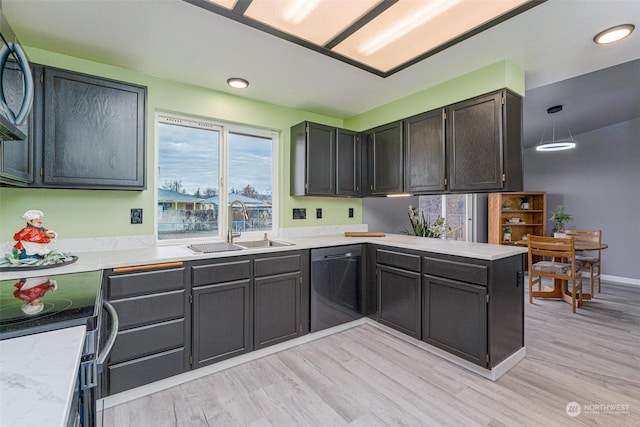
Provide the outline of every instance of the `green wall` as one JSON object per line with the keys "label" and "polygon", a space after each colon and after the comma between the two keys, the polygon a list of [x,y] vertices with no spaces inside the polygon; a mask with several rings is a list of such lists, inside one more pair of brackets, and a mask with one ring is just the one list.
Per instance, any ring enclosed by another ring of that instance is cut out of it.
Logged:
{"label": "green wall", "polygon": [[[280,227],[314,226],[362,223],[362,203],[360,199],[342,199],[289,196],[289,128],[296,123],[306,120],[357,130],[363,130],[382,124],[503,87],[508,87],[520,94],[524,93],[524,73],[511,64],[503,61],[451,80],[445,83],[345,120],[247,99],[212,90],[146,75],[133,71],[28,47],[27,53],[33,62],[140,84],[148,86],[147,179],[147,191],[29,189],[25,188],[0,188],[0,241],[12,241],[13,234],[23,226],[22,213],[29,209],[39,209],[45,213],[45,226],[58,232],[61,238],[75,238],[150,235],[154,234],[155,194],[155,170],[156,156],[154,115],[156,111],[172,112],[246,124],[275,130],[280,133],[279,181],[281,190],[279,208]],[[130,208],[144,208],[144,222],[140,225],[130,225]],[[293,207],[307,209],[307,220],[292,220]],[[315,220],[315,210],[318,206],[323,208],[323,219]],[[348,208],[354,208],[355,218],[348,218]]]}
{"label": "green wall", "polygon": [[440,84],[376,108],[359,115],[344,119],[344,126],[349,129],[356,130],[364,130],[438,108],[506,87],[523,97],[525,91],[524,82],[524,71],[512,63],[503,60],[461,76],[459,76]]}

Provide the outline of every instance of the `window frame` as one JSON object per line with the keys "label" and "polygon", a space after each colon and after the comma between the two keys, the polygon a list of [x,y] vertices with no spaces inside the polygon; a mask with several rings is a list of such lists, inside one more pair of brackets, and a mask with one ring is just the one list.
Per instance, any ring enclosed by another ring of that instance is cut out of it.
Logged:
{"label": "window frame", "polygon": [[[218,154],[219,158],[218,195],[219,206],[228,207],[230,201],[228,184],[229,180],[229,134],[235,134],[270,139],[272,159],[271,170],[271,215],[272,225],[270,230],[252,231],[243,232],[238,241],[262,239],[265,233],[273,237],[277,237],[279,228],[280,182],[278,172],[281,146],[279,131],[246,124],[241,124],[197,116],[160,111],[156,111],[154,120],[155,130],[155,153],[154,170],[155,174],[154,203],[154,210],[158,208],[158,190],[161,184],[159,180],[159,162],[160,140],[159,124],[162,123],[210,130],[219,132],[219,141]],[[154,234],[156,243],[160,245],[171,244],[182,244],[196,242],[211,242],[226,241],[228,230],[228,208],[219,209],[218,216],[218,235],[172,239],[159,239],[158,226],[158,216],[154,214]]]}

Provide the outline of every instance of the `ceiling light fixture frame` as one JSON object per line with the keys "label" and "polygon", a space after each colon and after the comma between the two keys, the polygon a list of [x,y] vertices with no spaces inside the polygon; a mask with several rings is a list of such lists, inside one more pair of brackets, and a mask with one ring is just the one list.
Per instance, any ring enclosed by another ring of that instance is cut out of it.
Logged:
{"label": "ceiling light fixture frame", "polygon": [[451,40],[421,54],[387,71],[383,71],[333,51],[332,49],[400,0],[387,0],[383,1],[331,40],[322,46],[310,42],[243,15],[254,0],[238,0],[232,10],[205,0],[182,0],[188,3],[288,41],[338,60],[383,78],[388,77],[486,30],[549,0],[532,0],[470,30]]}
{"label": "ceiling light fixture frame", "polygon": [[[536,151],[560,151],[572,149],[576,147],[576,143],[567,124],[568,138],[565,138],[557,140],[555,138],[555,130],[556,124],[554,120],[552,127],[552,137],[550,141],[544,141],[545,131],[543,131],[540,142],[536,147]],[[563,110],[563,105],[557,105],[548,108],[547,111],[548,114],[555,114]]]}
{"label": "ceiling light fixture frame", "polygon": [[227,79],[227,84],[231,87],[237,89],[244,89],[248,87],[249,86],[249,82],[245,79],[236,77],[232,77],[232,78]]}
{"label": "ceiling light fixture frame", "polygon": [[[621,41],[627,38],[634,32],[635,28],[634,24],[622,24],[611,27],[600,32],[595,36],[594,36],[593,40],[596,45],[603,46],[610,45]],[[619,37],[605,41],[601,41],[609,35],[619,31],[623,32]],[[624,34],[624,31],[628,31],[628,33]]]}

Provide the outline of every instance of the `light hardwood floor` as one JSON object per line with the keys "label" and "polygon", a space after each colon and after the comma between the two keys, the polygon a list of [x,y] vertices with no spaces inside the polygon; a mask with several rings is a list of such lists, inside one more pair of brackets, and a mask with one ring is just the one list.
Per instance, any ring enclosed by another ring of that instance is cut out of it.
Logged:
{"label": "light hardwood floor", "polygon": [[[206,377],[105,410],[104,426],[126,427],[197,426],[494,426],[640,426],[640,287],[603,283],[603,291],[572,315],[570,305],[556,300],[534,300],[534,304],[525,303],[527,357],[496,382],[485,379],[369,325],[364,325],[210,375]],[[569,402],[578,402],[582,412],[576,417],[567,416],[566,407]]]}

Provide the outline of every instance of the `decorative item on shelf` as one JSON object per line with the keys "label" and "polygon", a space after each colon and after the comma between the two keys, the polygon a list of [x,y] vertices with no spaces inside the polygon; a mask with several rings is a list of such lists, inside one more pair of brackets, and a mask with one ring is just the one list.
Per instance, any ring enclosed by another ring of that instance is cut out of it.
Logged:
{"label": "decorative item on shelf", "polygon": [[411,205],[409,205],[408,215],[410,220],[411,230],[405,230],[406,234],[414,236],[437,238],[446,239],[446,235],[451,231],[450,225],[446,222],[446,218],[439,217],[431,223],[429,223],[422,213],[419,217],[418,212],[418,208]]}
{"label": "decorative item on shelf", "polygon": [[503,203],[502,208],[504,210],[511,210],[511,206],[512,206],[511,202],[509,200],[505,200]]}
{"label": "decorative item on shelf", "polygon": [[511,236],[512,228],[508,226],[503,228],[503,240],[506,241],[511,241]]}
{"label": "decorative item on shelf", "polygon": [[568,236],[564,233],[564,225],[572,221],[573,219],[572,215],[567,213],[565,205],[558,205],[552,215],[548,220],[554,221],[556,224],[553,229],[554,237],[564,237]]}
{"label": "decorative item on shelf", "polygon": [[530,209],[529,204],[529,196],[521,196],[520,199],[521,205],[521,209],[524,210],[528,210]]}
{"label": "decorative item on shelf", "polygon": [[14,240],[18,242],[13,246],[11,253],[6,255],[4,259],[0,260],[0,269],[11,269],[15,267],[41,267],[73,262],[78,258],[69,254],[49,249],[48,245],[57,238],[57,233],[44,227],[42,220],[44,214],[38,210],[28,210],[21,216],[27,223],[21,230],[14,234]]}
{"label": "decorative item on shelf", "polygon": [[510,218],[509,217],[508,222],[518,224],[516,223],[520,223],[521,219],[519,218]]}

